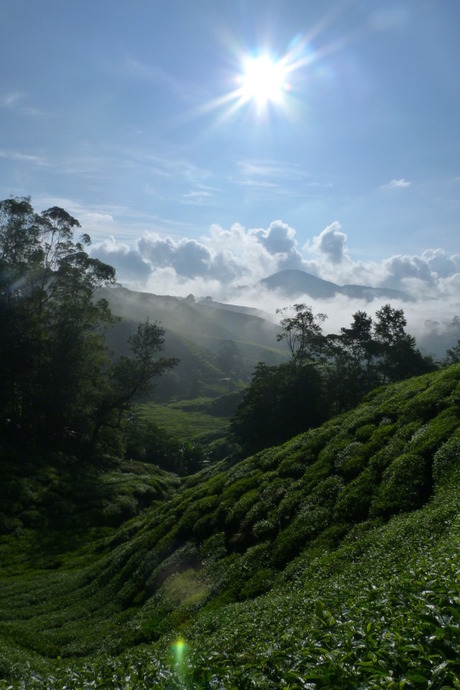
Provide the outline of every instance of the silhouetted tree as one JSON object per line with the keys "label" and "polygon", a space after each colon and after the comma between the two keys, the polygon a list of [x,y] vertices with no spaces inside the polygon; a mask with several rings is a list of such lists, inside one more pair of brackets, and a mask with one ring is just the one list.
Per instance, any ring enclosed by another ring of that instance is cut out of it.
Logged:
{"label": "silhouetted tree", "polygon": [[441,361],[441,366],[449,366],[453,364],[460,363],[460,338],[452,348],[447,349],[445,357]]}
{"label": "silhouetted tree", "polygon": [[332,407],[338,412],[352,408],[361,400],[364,394],[378,384],[375,371],[374,360],[377,353],[377,345],[372,336],[372,319],[366,312],[358,311],[353,316],[353,320],[349,328],[342,327],[339,334],[332,334],[328,336],[329,348],[329,356],[326,369],[327,384]]}
{"label": "silhouetted tree", "polygon": [[431,357],[424,357],[416,347],[416,341],[414,337],[406,333],[405,329],[407,322],[402,309],[394,309],[387,303],[376,312],[376,320],[373,333],[378,349],[378,361],[377,366],[381,381],[384,384],[390,381],[397,381],[434,370],[436,366]]}
{"label": "silhouetted tree", "polygon": [[119,429],[124,412],[130,408],[132,402],[136,395],[147,393],[151,388],[152,378],[160,375],[172,368],[179,362],[177,358],[155,358],[156,354],[164,349],[164,330],[156,323],[147,322],[139,325],[136,332],[129,340],[133,356],[129,357],[124,356],[110,365],[104,373],[104,378],[99,389],[99,396],[96,402],[91,438],[91,446],[95,446],[100,430],[104,425]]}
{"label": "silhouetted tree", "polygon": [[242,399],[231,422],[231,433],[246,453],[252,453],[267,447],[281,443],[309,428],[321,424],[327,416],[327,403],[321,375],[317,366],[311,363],[300,364],[292,360],[277,366],[268,366],[261,362],[256,367],[253,378]]}
{"label": "silhouetted tree", "polygon": [[[145,325],[133,343],[133,358],[113,364],[108,356],[103,329],[114,321],[106,300],[96,300],[96,292],[102,286],[114,282],[116,269],[88,255],[89,235],[83,234],[77,242],[73,233],[81,225],[63,209],[54,206],[40,214],[35,213],[28,198],[0,201],[0,316],[2,324],[0,331],[0,428],[24,437],[61,443],[67,438],[80,439],[96,437],[101,424],[101,408],[109,399],[123,409],[129,396],[139,391],[152,376],[165,368],[164,364],[152,366],[149,359],[162,343],[162,332]],[[103,425],[108,417],[103,415]]]}
{"label": "silhouetted tree", "polygon": [[322,313],[314,315],[311,307],[304,304],[295,304],[291,307],[279,308],[276,313],[283,314],[293,312],[293,316],[284,316],[280,323],[282,329],[281,333],[277,335],[277,340],[286,342],[291,353],[292,359],[296,362],[302,363],[306,360],[319,360],[323,356],[326,340],[322,332],[321,324],[328,317]]}

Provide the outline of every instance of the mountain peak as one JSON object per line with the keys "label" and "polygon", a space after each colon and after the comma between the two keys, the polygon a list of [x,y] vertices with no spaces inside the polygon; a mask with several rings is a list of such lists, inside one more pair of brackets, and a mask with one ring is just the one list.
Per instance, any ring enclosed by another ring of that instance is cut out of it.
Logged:
{"label": "mountain peak", "polygon": [[295,298],[304,295],[317,299],[327,299],[341,294],[349,297],[371,301],[375,298],[382,297],[395,299],[410,300],[409,296],[401,291],[390,288],[382,288],[352,284],[341,286],[330,281],[325,280],[305,271],[292,269],[286,269],[275,273],[260,281],[263,286],[271,290],[280,292],[287,297]]}

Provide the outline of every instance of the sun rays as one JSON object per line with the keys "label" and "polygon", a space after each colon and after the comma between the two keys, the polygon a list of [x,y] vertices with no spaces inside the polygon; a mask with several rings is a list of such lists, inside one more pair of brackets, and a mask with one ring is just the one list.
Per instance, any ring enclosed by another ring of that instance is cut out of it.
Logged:
{"label": "sun rays", "polygon": [[306,40],[297,40],[292,43],[289,51],[279,59],[268,48],[255,51],[239,50],[235,55],[233,75],[227,76],[226,82],[230,88],[218,97],[203,104],[195,111],[193,117],[201,116],[211,112],[216,113],[217,117],[214,123],[215,128],[237,115],[254,116],[259,122],[269,120],[271,112],[278,111],[287,117],[291,116],[295,108],[295,98],[299,93],[299,82],[302,68],[306,68],[317,59],[317,54],[313,52]]}

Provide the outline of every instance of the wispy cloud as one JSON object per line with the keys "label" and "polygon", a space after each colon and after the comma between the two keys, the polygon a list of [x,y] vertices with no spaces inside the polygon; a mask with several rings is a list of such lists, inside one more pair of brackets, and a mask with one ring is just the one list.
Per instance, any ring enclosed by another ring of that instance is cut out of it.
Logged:
{"label": "wispy cloud", "polygon": [[13,92],[9,92],[0,96],[0,107],[6,108],[10,108],[14,106],[24,98],[24,93],[17,91]]}
{"label": "wispy cloud", "polygon": [[195,102],[201,90],[198,84],[192,84],[177,78],[167,71],[157,65],[148,63],[141,60],[137,57],[127,56],[116,68],[121,76],[142,81],[148,82],[154,85],[165,88],[182,100],[188,102]]}
{"label": "wispy cloud", "polygon": [[11,160],[44,167],[53,167],[49,160],[45,157],[40,155],[26,154],[16,151],[0,150],[0,158],[3,158]]}
{"label": "wispy cloud", "polygon": [[0,107],[12,113],[17,113],[21,115],[32,116],[46,116],[45,112],[27,103],[27,93],[20,91],[11,91],[0,95]]}
{"label": "wispy cloud", "polygon": [[388,183],[382,186],[381,188],[387,190],[391,190],[406,189],[411,186],[411,182],[406,180],[403,178],[399,179],[393,179]]}
{"label": "wispy cloud", "polygon": [[257,178],[296,179],[301,179],[306,177],[305,172],[296,166],[277,161],[255,160],[241,160],[237,162],[237,168],[242,176]]}
{"label": "wispy cloud", "polygon": [[279,195],[284,195],[297,196],[303,192],[299,188],[298,183],[304,181],[305,187],[309,186],[312,181],[309,179],[307,174],[297,166],[284,163],[267,160],[241,160],[236,163],[236,178],[232,178],[233,182],[262,192],[266,189]]}
{"label": "wispy cloud", "polygon": [[192,190],[185,192],[181,198],[181,203],[185,204],[196,205],[203,206],[201,205],[212,203],[214,196],[214,191],[209,188],[203,188],[205,187]]}
{"label": "wispy cloud", "polygon": [[134,167],[145,168],[151,174],[166,178],[167,177],[177,179],[183,178],[190,182],[202,181],[212,178],[212,173],[208,168],[202,167],[195,164],[183,156],[178,155],[173,151],[168,151],[163,154],[151,154],[140,148],[120,148],[113,150],[114,157],[117,157],[126,167]]}

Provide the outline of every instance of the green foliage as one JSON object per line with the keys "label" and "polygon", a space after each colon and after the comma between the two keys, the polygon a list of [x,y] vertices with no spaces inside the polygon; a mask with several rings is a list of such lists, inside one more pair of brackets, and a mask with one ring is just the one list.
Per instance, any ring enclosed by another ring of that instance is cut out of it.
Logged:
{"label": "green foliage", "polygon": [[[458,688],[460,636],[458,489],[460,485],[458,395],[459,365],[423,377],[379,389],[357,408],[278,447],[263,451],[232,466],[224,461],[180,481],[143,464],[143,473],[169,490],[117,529],[109,526],[86,528],[78,535],[70,528],[33,530],[22,527],[1,539],[0,646],[4,688],[88,688],[92,687],[181,688],[361,688]],[[106,481],[121,509],[130,512],[143,483],[140,464],[125,462],[107,467]],[[5,497],[15,487],[11,502],[43,514],[42,488],[58,481],[62,473],[44,468],[41,482],[24,481],[18,474],[10,478]],[[421,402],[429,393],[439,401],[427,413]]]}
{"label": "green foliage", "polygon": [[227,409],[228,404],[233,411],[236,403],[227,401],[231,396],[223,396],[224,398],[184,400],[162,404],[151,402],[147,402],[134,405],[129,416],[123,425],[127,456],[147,462],[151,462],[169,471],[184,475],[197,471],[204,465],[231,454],[235,448],[227,439],[230,413]]}
{"label": "green foliage", "polygon": [[460,340],[458,340],[456,345],[446,351],[446,354],[441,363],[442,366],[449,366],[453,364],[456,364],[460,363]]}
{"label": "green foliage", "polygon": [[312,360],[321,359],[325,346],[326,340],[322,333],[321,323],[325,322],[326,315],[321,313],[314,315],[311,307],[304,304],[294,304],[293,306],[277,310],[277,313],[284,314],[290,311],[294,312],[292,316],[284,316],[280,323],[282,329],[280,334],[277,337],[279,341],[286,341],[294,361],[301,363]]}
{"label": "green foliage", "polygon": [[151,378],[176,365],[175,359],[154,359],[156,352],[162,349],[164,332],[157,324],[143,323],[130,340],[132,355],[113,362],[108,355],[104,330],[113,320],[107,300],[95,298],[97,292],[102,286],[115,282],[115,269],[90,256],[86,250],[91,240],[85,233],[78,241],[74,240],[74,231],[81,226],[78,221],[61,208],[53,207],[39,214],[35,213],[28,198],[0,201],[0,316],[2,323],[0,338],[0,377],[2,381],[0,396],[0,431],[11,439],[80,452],[84,447],[94,449],[102,427],[118,428],[122,414],[136,394],[145,391]]}
{"label": "green foliage", "polygon": [[369,465],[361,474],[346,485],[338,499],[335,506],[335,517],[340,522],[350,523],[363,520],[367,518],[372,500],[379,477],[378,473]]}
{"label": "green foliage", "polygon": [[[277,311],[284,314],[291,309],[293,315],[283,317],[280,323],[281,331],[276,338],[286,342],[291,353],[290,363],[269,367],[261,361],[257,366],[252,380],[231,422],[231,432],[246,454],[280,443],[309,428],[318,425],[332,415],[351,408],[379,384],[400,380],[437,369],[432,361],[422,356],[415,346],[415,339],[405,332],[406,321],[403,310],[394,309],[388,304],[377,310],[375,324],[365,312],[356,312],[350,328],[342,328],[339,334],[323,335],[321,325],[327,316],[323,314],[314,315],[311,308],[302,303]],[[346,471],[357,474],[367,461],[364,455],[361,465],[353,452],[353,459]]]}
{"label": "green foliage", "polygon": [[320,374],[315,365],[291,362],[274,367],[268,367],[261,362],[257,367],[251,384],[247,389],[231,423],[232,433],[245,452],[250,453],[278,444],[309,428],[320,424],[326,418],[326,402]]}
{"label": "green foliage", "polygon": [[371,515],[388,517],[393,514],[415,509],[423,504],[430,492],[431,486],[431,475],[429,462],[422,456],[414,452],[407,452],[394,459],[383,475],[382,482],[375,496],[371,506]]}
{"label": "green foliage", "polygon": [[453,469],[460,464],[460,430],[458,427],[452,435],[452,436],[441,445],[434,455],[433,460],[433,480],[437,483],[449,480]]}

